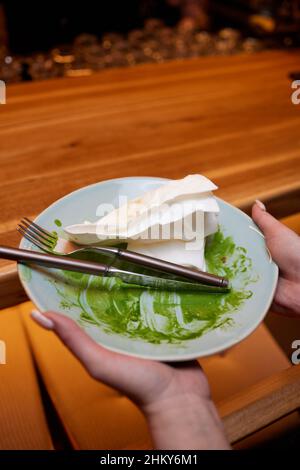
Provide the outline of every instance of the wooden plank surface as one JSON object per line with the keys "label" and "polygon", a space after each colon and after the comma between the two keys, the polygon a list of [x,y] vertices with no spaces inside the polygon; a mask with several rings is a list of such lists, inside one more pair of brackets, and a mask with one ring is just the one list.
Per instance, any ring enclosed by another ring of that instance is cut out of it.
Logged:
{"label": "wooden plank surface", "polygon": [[[217,195],[242,208],[248,209],[256,197],[268,202],[277,215],[287,215],[300,209],[300,107],[290,103],[291,85],[288,73],[300,68],[299,52],[272,51],[251,55],[242,55],[231,57],[203,58],[123,69],[110,70],[84,78],[52,80],[27,84],[19,84],[8,87],[7,104],[0,107],[0,244],[17,245],[20,239],[14,227],[23,215],[33,217],[58,198],[82,186],[109,178],[137,175],[158,176],[176,178],[192,173],[202,173],[213,179],[220,188]],[[10,263],[0,261],[0,289],[2,280],[2,306],[5,301],[5,294],[10,291],[9,305],[20,291]]]}
{"label": "wooden plank surface", "polygon": [[300,365],[298,365],[282,371],[263,380],[249,387],[244,391],[232,396],[218,404],[218,409],[223,421],[228,439],[232,444],[241,440],[299,409],[300,405]]}

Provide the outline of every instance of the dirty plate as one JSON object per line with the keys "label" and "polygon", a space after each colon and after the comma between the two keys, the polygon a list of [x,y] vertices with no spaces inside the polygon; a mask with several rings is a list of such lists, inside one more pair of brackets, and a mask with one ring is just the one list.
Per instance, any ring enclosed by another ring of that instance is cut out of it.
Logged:
{"label": "dirty plate", "polygon": [[[233,288],[229,294],[200,294],[150,291],[141,288],[121,285],[110,279],[37,267],[33,269],[19,264],[19,274],[23,285],[29,297],[41,311],[52,310],[69,316],[78,322],[94,340],[108,349],[122,353],[143,358],[167,361],[184,361],[220,352],[244,339],[260,324],[268,310],[275,292],[279,270],[266,251],[264,239],[251,219],[241,211],[218,198],[220,209],[220,231],[209,239],[206,250],[206,261],[210,271],[230,277]],[[95,221],[97,208],[100,203],[108,203],[117,206],[119,196],[135,197],[166,183],[165,179],[145,177],[134,177],[105,181],[80,189],[55,202],[37,217],[36,222],[48,230],[57,232],[59,236],[63,236],[62,227],[85,221]],[[23,238],[20,247],[30,249],[36,249]]]}

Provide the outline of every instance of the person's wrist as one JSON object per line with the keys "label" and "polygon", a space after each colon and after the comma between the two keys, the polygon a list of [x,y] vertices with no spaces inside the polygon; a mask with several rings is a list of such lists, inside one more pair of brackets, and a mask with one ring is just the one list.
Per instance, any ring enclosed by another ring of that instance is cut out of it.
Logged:
{"label": "person's wrist", "polygon": [[161,400],[153,401],[142,409],[147,419],[154,444],[156,449],[229,449],[230,446],[226,438],[221,420],[211,399],[192,392],[179,394],[177,396]]}

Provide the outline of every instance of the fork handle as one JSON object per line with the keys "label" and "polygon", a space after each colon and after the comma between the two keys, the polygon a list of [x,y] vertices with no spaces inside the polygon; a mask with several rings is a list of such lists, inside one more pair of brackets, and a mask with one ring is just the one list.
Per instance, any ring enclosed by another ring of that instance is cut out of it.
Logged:
{"label": "fork handle", "polygon": [[41,253],[28,250],[7,247],[5,246],[0,246],[0,258],[12,260],[22,263],[33,263],[39,265],[55,268],[97,275],[101,274],[104,275],[109,275],[110,266],[96,262],[80,260],[71,259],[63,256]]}

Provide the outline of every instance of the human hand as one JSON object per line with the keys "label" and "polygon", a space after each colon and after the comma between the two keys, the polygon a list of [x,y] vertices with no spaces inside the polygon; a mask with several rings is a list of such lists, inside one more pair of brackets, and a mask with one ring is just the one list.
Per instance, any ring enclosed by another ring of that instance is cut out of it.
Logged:
{"label": "human hand", "polygon": [[291,316],[298,316],[300,319],[300,237],[294,232],[280,222],[267,212],[263,204],[259,200],[253,205],[252,212],[252,218],[265,235],[266,242],[273,259],[279,265],[280,274],[276,292],[271,309],[274,311]]}
{"label": "human hand", "polygon": [[130,357],[107,350],[94,342],[74,321],[64,315],[48,312],[44,314],[34,311],[31,317],[40,325],[47,329],[53,330],[66,346],[80,361],[92,377],[118,390],[133,400],[140,408],[147,418],[155,449],[228,449],[229,445],[226,439],[221,421],[211,399],[207,380],[199,365],[196,361],[182,363],[170,364]]}

